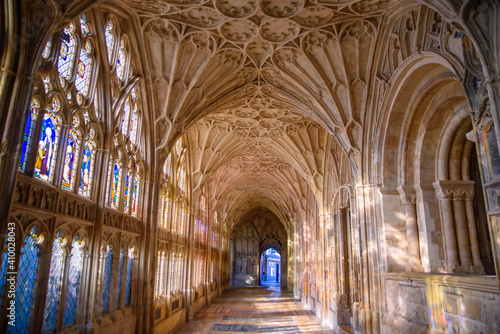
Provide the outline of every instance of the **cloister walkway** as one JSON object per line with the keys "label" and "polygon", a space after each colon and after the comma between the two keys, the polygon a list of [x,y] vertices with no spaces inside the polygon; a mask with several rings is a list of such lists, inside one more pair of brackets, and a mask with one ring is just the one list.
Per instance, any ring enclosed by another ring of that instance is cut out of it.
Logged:
{"label": "cloister walkway", "polygon": [[311,311],[304,308],[301,302],[286,290],[281,290],[279,286],[269,287],[232,287],[217,298],[213,300],[211,304],[206,306],[195,315],[193,321],[185,324],[173,333],[179,334],[190,333],[243,333],[247,334],[256,333],[334,333],[330,328],[321,325],[321,320]]}

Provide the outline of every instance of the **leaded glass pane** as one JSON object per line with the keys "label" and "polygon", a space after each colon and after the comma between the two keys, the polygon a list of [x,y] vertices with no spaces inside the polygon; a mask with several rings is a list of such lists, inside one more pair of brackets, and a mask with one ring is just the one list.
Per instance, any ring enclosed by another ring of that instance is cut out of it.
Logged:
{"label": "leaded glass pane", "polygon": [[45,306],[43,326],[43,331],[50,331],[54,330],[56,323],[59,305],[64,266],[64,246],[65,240],[61,239],[59,231],[59,235],[53,242],[51,259],[49,273],[48,288]]}
{"label": "leaded glass pane", "polygon": [[89,87],[92,71],[93,60],[91,54],[92,47],[91,42],[87,40],[81,50],[79,58],[78,63],[77,75],[75,81],[75,86],[78,92],[82,94],[85,97],[87,97],[89,91]]}
{"label": "leaded glass pane", "polygon": [[131,108],[130,104],[130,100],[129,102],[128,98],[124,105],[123,109],[122,128],[122,134],[125,136],[129,135],[128,134],[128,130],[130,115]]}
{"label": "leaded glass pane", "polygon": [[127,53],[124,40],[123,37],[120,42],[120,45],[118,51],[118,57],[116,67],[116,72],[119,79],[123,81],[124,80],[126,65],[127,57]]}
{"label": "leaded glass pane", "polygon": [[64,327],[74,324],[76,320],[77,310],[79,298],[79,291],[81,275],[83,266],[84,248],[85,243],[77,238],[77,239],[72,242],[70,258],[68,283],[67,284],[67,291],[64,315]]}
{"label": "leaded glass pane", "polygon": [[[67,146],[66,147],[65,158],[63,167],[63,171],[61,188],[67,190],[73,191],[76,177],[76,173],[78,162],[80,147],[80,137],[78,133],[74,127],[70,132],[68,136]],[[78,123],[76,122],[73,127],[78,126]]]}
{"label": "leaded glass pane", "polygon": [[30,151],[33,139],[34,130],[35,128],[39,110],[40,105],[36,99],[32,99],[26,122],[23,140],[19,169],[26,172],[27,165],[29,158]]}
{"label": "leaded glass pane", "polygon": [[123,247],[121,253],[120,251],[119,264],[119,273],[118,288],[117,305],[117,309],[120,308],[121,299],[122,291],[123,269],[124,271],[124,251]]}
{"label": "leaded glass pane", "polygon": [[108,20],[105,30],[105,36],[107,49],[108,59],[109,63],[111,64],[113,56],[113,51],[115,43],[114,26],[112,21]]}
{"label": "leaded glass pane", "polygon": [[94,131],[95,130],[91,129],[83,150],[82,161],[80,173],[80,184],[79,188],[78,193],[88,198],[90,197],[92,188],[93,174],[95,163],[96,146],[93,140],[94,135]]}
{"label": "leaded glass pane", "polygon": [[130,119],[130,130],[129,137],[131,141],[134,145],[136,144],[138,124],[137,107],[136,103],[135,105],[134,103],[134,107],[131,114]]}
{"label": "leaded glass pane", "polygon": [[130,194],[132,189],[132,184],[133,180],[132,177],[132,173],[131,169],[128,169],[126,177],[125,190],[124,207],[124,211],[125,213],[129,213],[130,210],[131,198]]}
{"label": "leaded glass pane", "polygon": [[185,191],[186,189],[186,178],[185,167],[186,166],[182,165],[180,170],[179,173],[178,185],[180,190]]}
{"label": "leaded glass pane", "polygon": [[54,173],[60,132],[61,123],[59,118],[54,113],[47,111],[44,116],[40,137],[38,144],[38,149],[34,169],[34,177],[47,182],[52,182]]}
{"label": "leaded glass pane", "polygon": [[131,303],[131,299],[132,277],[133,267],[134,249],[130,248],[128,251],[127,269],[126,286],[125,304],[128,305],[132,304]]}
{"label": "leaded glass pane", "polygon": [[80,18],[79,20],[81,28],[82,35],[84,35],[84,36],[90,33],[90,31],[86,16],[84,13]]}
{"label": "leaded glass pane", "polygon": [[102,309],[102,314],[107,313],[109,309],[109,303],[111,283],[113,258],[112,257],[112,247],[108,245],[107,248],[105,258],[105,262],[103,282],[103,286]]}
{"label": "leaded glass pane", "polygon": [[138,175],[139,171],[137,171],[137,173],[134,177],[133,187],[132,194],[132,200],[131,213],[135,218],[137,215],[137,204],[138,198],[139,184],[140,180]]}
{"label": "leaded glass pane", "polygon": [[121,182],[121,176],[122,170],[121,163],[118,159],[114,165],[112,178],[111,199],[111,207],[114,209],[118,209],[119,207],[120,194]]}
{"label": "leaded glass pane", "polygon": [[8,326],[8,333],[29,333],[29,326],[34,304],[34,296],[36,289],[38,274],[38,270],[39,250],[37,246],[38,236],[36,233],[36,229],[33,227],[28,235],[24,239],[19,262],[18,275],[17,279],[15,297],[14,296],[16,313],[16,326]]}
{"label": "leaded glass pane", "polygon": [[58,62],[58,70],[60,77],[70,81],[72,72],[74,66],[74,62],[76,51],[76,39],[74,36],[74,26],[71,22],[67,27],[63,29],[62,34],[61,41],[61,45]]}

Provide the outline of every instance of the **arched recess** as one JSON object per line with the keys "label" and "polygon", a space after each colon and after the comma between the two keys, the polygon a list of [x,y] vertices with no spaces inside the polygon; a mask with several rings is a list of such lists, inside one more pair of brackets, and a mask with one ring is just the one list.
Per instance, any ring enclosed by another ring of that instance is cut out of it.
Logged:
{"label": "arched recess", "polygon": [[[382,158],[379,173],[379,180],[382,185],[381,194],[384,245],[382,263],[387,271],[411,271],[485,273],[480,260],[477,232],[488,230],[483,218],[484,206],[478,198],[483,192],[474,185],[480,181],[479,176],[473,182],[470,177],[471,168],[477,167],[477,157],[472,153],[475,149],[475,144],[466,138],[473,139],[473,135],[466,136],[472,129],[469,107],[464,90],[452,65],[439,55],[426,52],[423,57],[409,57],[397,70],[390,83],[390,88],[384,100],[379,144]],[[482,240],[490,238],[481,233]]]}

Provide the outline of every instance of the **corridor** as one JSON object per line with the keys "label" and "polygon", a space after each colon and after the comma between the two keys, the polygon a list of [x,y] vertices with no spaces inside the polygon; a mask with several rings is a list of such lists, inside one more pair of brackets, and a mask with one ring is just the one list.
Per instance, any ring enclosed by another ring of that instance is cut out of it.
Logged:
{"label": "corridor", "polygon": [[292,294],[277,287],[235,287],[227,289],[221,296],[213,300],[211,304],[206,306],[195,315],[193,321],[185,324],[176,331],[177,334],[198,333],[335,333],[330,329],[321,325],[321,320],[315,316],[313,312],[305,309],[298,299],[294,298]]}

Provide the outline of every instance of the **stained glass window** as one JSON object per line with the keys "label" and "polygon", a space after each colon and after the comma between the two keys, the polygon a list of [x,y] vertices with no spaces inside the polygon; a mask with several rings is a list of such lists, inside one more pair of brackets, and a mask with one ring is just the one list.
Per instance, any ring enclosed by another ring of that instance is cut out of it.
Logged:
{"label": "stained glass window", "polygon": [[179,172],[179,176],[178,183],[179,189],[180,189],[184,192],[186,188],[186,178],[185,167],[186,166],[182,165],[180,170]]}
{"label": "stained glass window", "polygon": [[118,158],[114,164],[112,175],[111,197],[111,207],[115,209],[119,208],[120,201],[119,203],[120,197],[121,180],[122,166],[121,162]]}
{"label": "stained glass window", "polygon": [[35,227],[31,227],[30,234],[24,237],[19,264],[18,272],[15,295],[16,322],[16,326],[9,326],[8,333],[25,333],[29,332],[29,326],[34,304],[34,295],[36,290],[38,275],[38,270],[39,250],[37,245],[43,242],[43,238],[38,235]]}
{"label": "stained glass window", "polygon": [[135,218],[137,215],[137,207],[138,195],[140,178],[139,175],[139,169],[138,167],[135,176],[134,174],[134,179],[132,193],[132,197],[131,216],[132,214]]}
{"label": "stained glass window", "polygon": [[29,159],[30,150],[35,127],[38,116],[40,104],[37,99],[32,99],[26,122],[23,140],[19,170],[26,171],[27,164]]}
{"label": "stained glass window", "polygon": [[64,247],[66,243],[66,240],[62,238],[61,232],[59,229],[57,236],[53,242],[51,259],[49,272],[48,289],[46,299],[44,315],[43,328],[43,332],[54,330],[56,323],[59,306],[64,268]]}
{"label": "stained glass window", "polygon": [[184,233],[184,229],[185,213],[185,203],[183,202],[181,206],[180,213],[179,233],[182,234]]}
{"label": "stained glass window", "polygon": [[116,67],[116,72],[119,79],[123,81],[125,76],[125,73],[127,65],[127,52],[124,39],[122,38],[120,41],[120,45],[118,51],[118,57]]}
{"label": "stained glass window", "polygon": [[122,291],[123,272],[124,268],[124,249],[122,248],[119,259],[119,271],[118,288],[117,305],[117,309],[120,308]]}
{"label": "stained glass window", "polygon": [[63,168],[61,188],[63,189],[73,191],[76,177],[76,173],[78,162],[80,147],[80,137],[76,129],[79,125],[76,116],[73,122],[73,127],[70,132],[68,136],[67,144],[66,148]]}
{"label": "stained glass window", "polygon": [[162,202],[163,206],[162,226],[163,228],[167,229],[168,227],[169,208],[170,199],[168,189],[165,194]]}
{"label": "stained glass window", "polygon": [[130,130],[129,137],[131,141],[134,145],[137,144],[136,141],[138,124],[137,105],[135,103],[130,117]]}
{"label": "stained glass window", "polygon": [[69,269],[68,273],[69,275],[67,285],[67,291],[64,315],[64,326],[72,325],[76,320],[77,310],[79,298],[79,292],[80,282],[83,264],[85,242],[77,235],[76,239],[72,242]]}
{"label": "stained glass window", "polygon": [[125,304],[130,306],[131,302],[131,298],[132,278],[133,266],[134,252],[134,248],[132,247],[128,249],[127,270],[126,287]]}
{"label": "stained glass window", "polygon": [[86,35],[90,33],[90,31],[86,16],[84,13],[80,18],[79,20],[81,29],[82,35]]}
{"label": "stained glass window", "polygon": [[94,140],[95,134],[95,130],[91,128],[83,149],[82,162],[80,172],[80,184],[78,194],[89,198],[91,194],[92,186],[93,174],[95,163],[96,146]]}
{"label": "stained glass window", "polygon": [[76,50],[76,39],[74,35],[74,25],[75,24],[71,23],[63,29],[61,39],[61,46],[59,55],[58,66],[58,70],[60,77],[70,81],[73,69]]}
{"label": "stained glass window", "polygon": [[109,303],[111,284],[113,259],[112,256],[112,247],[109,245],[107,245],[105,257],[104,271],[103,276],[103,285],[102,308],[102,314],[109,312]]}
{"label": "stained glass window", "polygon": [[174,292],[175,290],[175,269],[177,261],[175,251],[174,251],[171,256],[170,271],[170,288],[171,292]]}
{"label": "stained glass window", "polygon": [[156,286],[156,297],[162,296],[164,294],[165,272],[165,252],[166,251],[162,250],[158,252],[157,265]]}
{"label": "stained glass window", "polygon": [[127,172],[125,183],[125,187],[124,210],[125,213],[129,213],[130,209],[131,199],[131,194],[133,183],[133,178],[131,166],[131,161],[129,161],[129,168]]}
{"label": "stained glass window", "polygon": [[44,49],[42,53],[42,57],[45,59],[48,59],[50,56],[51,51],[52,47],[52,36],[46,44]]}
{"label": "stained glass window", "polygon": [[105,36],[107,49],[108,59],[109,63],[111,64],[113,57],[113,51],[115,43],[114,26],[112,21],[108,20],[105,30]]}
{"label": "stained glass window", "polygon": [[42,127],[38,144],[38,149],[34,169],[34,177],[47,182],[52,182],[55,169],[55,165],[60,132],[61,123],[59,117],[50,111],[47,111],[44,116]]}
{"label": "stained glass window", "polygon": [[129,122],[131,107],[129,99],[128,98],[124,105],[123,109],[122,128],[122,134],[125,136],[129,135],[128,134],[128,130]]}
{"label": "stained glass window", "polygon": [[[79,58],[78,62],[77,75],[75,81],[75,86],[78,92],[85,97],[87,97],[89,91],[89,87],[92,71],[93,60],[91,54],[92,50],[92,46],[91,41],[87,40],[81,49]],[[82,98],[77,96],[77,100],[81,105],[83,101]]]}

